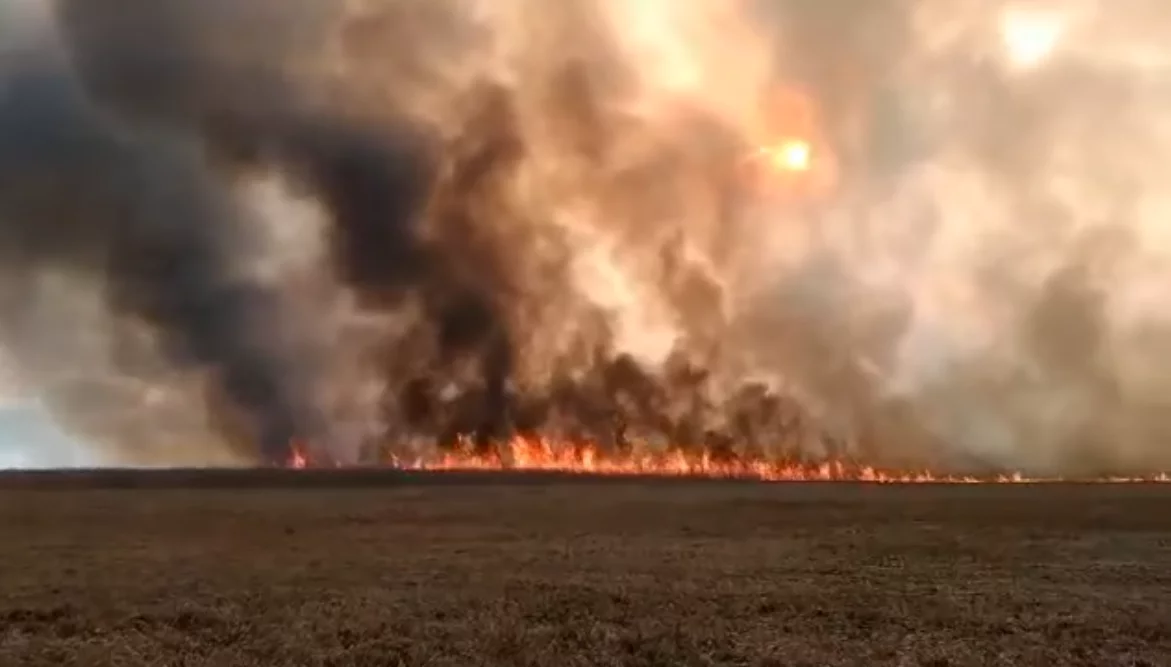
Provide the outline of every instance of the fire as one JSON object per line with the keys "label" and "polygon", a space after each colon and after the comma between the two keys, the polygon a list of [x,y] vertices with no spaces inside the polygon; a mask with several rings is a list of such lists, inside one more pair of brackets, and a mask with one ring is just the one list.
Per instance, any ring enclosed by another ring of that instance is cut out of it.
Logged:
{"label": "fire", "polygon": [[[564,446],[542,439],[516,438],[488,452],[477,451],[470,441],[461,441],[455,449],[431,459],[406,462],[394,461],[397,468],[416,470],[455,471],[532,471],[590,475],[682,477],[755,480],[765,482],[812,482],[935,483],[960,484],[1054,482],[1067,480],[1029,477],[1018,474],[975,476],[938,474],[927,471],[893,471],[842,461],[807,463],[761,459],[742,459],[717,455],[710,451],[688,452],[680,450],[657,452],[636,449],[626,453],[612,454],[590,444]],[[1171,475],[1163,474],[1139,478],[1106,478],[1091,480],[1102,482],[1171,482]]]}
{"label": "fire", "polygon": [[295,441],[291,446],[291,452],[289,460],[288,467],[294,469],[305,469],[308,465],[308,461],[305,452],[305,448],[303,444]]}

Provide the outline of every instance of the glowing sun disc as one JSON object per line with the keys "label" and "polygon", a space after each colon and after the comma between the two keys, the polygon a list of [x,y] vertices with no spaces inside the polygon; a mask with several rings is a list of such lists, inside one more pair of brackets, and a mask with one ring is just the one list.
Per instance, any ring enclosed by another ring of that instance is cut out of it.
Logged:
{"label": "glowing sun disc", "polygon": [[779,171],[798,172],[804,172],[810,169],[812,162],[812,149],[808,142],[794,139],[782,142],[776,146],[760,149],[763,155],[773,167]]}

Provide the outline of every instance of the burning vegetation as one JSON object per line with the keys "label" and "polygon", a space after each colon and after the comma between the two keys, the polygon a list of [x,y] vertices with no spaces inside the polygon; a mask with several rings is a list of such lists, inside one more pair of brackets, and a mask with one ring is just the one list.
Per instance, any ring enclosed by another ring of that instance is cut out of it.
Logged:
{"label": "burning vegetation", "polygon": [[678,448],[662,452],[651,452],[635,449],[617,453],[604,451],[589,443],[574,446],[540,440],[517,438],[485,452],[466,440],[433,460],[391,461],[396,467],[421,470],[492,471],[506,470],[555,472],[593,475],[660,476],[755,480],[769,482],[837,482],[965,484],[1006,483],[1031,483],[1077,481],[1108,483],[1169,483],[1171,477],[1164,473],[1138,476],[1097,475],[1083,478],[1025,476],[1018,472],[990,472],[986,470],[969,474],[885,468],[849,461],[834,460],[808,461],[773,459],[763,457],[743,458],[729,452]]}
{"label": "burning vegetation", "polygon": [[[1158,270],[1160,243],[1148,219],[1163,207],[1146,166],[1124,162],[1127,141],[1158,153],[1161,121],[1136,106],[1109,137],[1077,130],[1103,119],[1083,91],[1124,88],[1141,97],[1145,79],[1069,61],[1047,79],[1045,66],[1077,32],[1077,16],[1048,31],[1049,13],[944,15],[914,1],[848,17],[797,3],[778,11],[745,2],[573,0],[534,10],[528,2],[221,2],[60,0],[53,6],[28,0],[0,35],[18,53],[0,74],[22,94],[0,99],[1,199],[7,283],[11,288],[4,335],[26,385],[47,396],[62,420],[123,462],[232,461],[296,467],[357,464],[743,476],[771,479],[968,480],[912,470],[973,471],[997,480],[1005,469],[1076,476],[1171,468],[1171,421],[1156,407],[1171,374],[1159,372],[1165,329],[1135,313]],[[1119,162],[1113,186],[1080,171],[1095,157]],[[963,67],[1003,38],[1006,55],[975,71]],[[1123,211],[1105,206],[1125,191],[1146,203]]]}

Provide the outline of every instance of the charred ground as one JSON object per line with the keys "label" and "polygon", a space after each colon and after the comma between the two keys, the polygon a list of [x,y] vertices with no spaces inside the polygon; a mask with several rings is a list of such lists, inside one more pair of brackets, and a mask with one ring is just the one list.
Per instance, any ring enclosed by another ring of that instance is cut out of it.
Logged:
{"label": "charred ground", "polygon": [[142,489],[113,489],[108,476],[0,479],[0,518],[9,529],[0,552],[0,663],[18,665],[472,665],[730,665],[1157,665],[1171,656],[1171,579],[1163,566],[1171,552],[1171,519],[1161,510],[1171,498],[1168,485],[884,486],[577,479],[572,485],[556,477],[353,475],[299,477],[265,470],[251,482],[187,473],[180,477],[138,476]]}

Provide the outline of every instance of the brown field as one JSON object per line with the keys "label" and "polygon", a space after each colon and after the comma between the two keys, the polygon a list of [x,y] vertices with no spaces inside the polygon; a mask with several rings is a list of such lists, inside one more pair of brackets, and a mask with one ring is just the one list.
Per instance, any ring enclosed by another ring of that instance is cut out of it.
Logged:
{"label": "brown field", "polygon": [[1171,485],[890,486],[568,479],[551,476],[272,474],[128,474],[103,477],[0,476],[0,666],[166,666],[599,665],[931,665],[1171,665]]}

